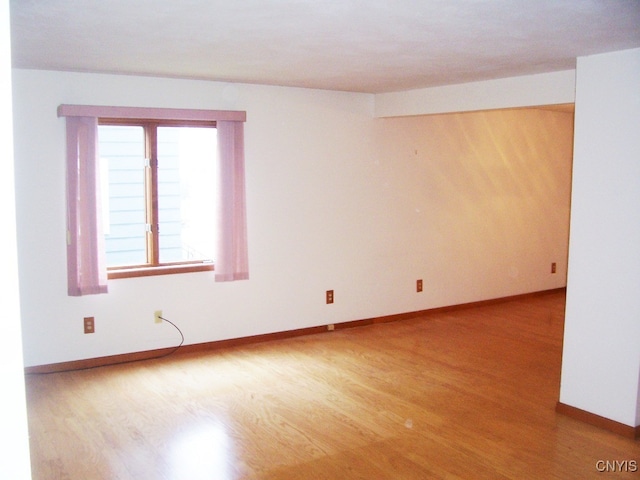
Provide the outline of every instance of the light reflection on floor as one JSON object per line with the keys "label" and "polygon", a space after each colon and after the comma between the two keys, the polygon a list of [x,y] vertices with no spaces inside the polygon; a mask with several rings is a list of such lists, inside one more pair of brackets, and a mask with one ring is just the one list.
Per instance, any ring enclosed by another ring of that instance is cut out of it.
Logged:
{"label": "light reflection on floor", "polygon": [[170,480],[184,479],[195,480],[203,479],[229,480],[233,478],[231,468],[234,463],[233,453],[227,433],[222,425],[211,423],[197,424],[177,437],[170,448],[169,464]]}

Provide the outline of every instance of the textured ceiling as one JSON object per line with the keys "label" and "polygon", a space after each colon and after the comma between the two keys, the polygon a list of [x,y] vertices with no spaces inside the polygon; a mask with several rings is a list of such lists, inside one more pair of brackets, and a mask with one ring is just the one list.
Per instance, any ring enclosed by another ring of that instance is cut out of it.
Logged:
{"label": "textured ceiling", "polygon": [[640,47],[640,0],[224,0],[10,0],[13,66],[26,68],[164,76],[376,93],[572,69],[578,56]]}

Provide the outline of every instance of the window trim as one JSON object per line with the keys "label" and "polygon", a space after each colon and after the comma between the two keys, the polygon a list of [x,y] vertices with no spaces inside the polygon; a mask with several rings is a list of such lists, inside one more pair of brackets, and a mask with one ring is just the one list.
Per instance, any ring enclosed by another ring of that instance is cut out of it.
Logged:
{"label": "window trim", "polygon": [[[101,247],[100,222],[100,213],[96,207],[95,196],[92,192],[99,192],[99,186],[95,183],[97,128],[97,118],[137,118],[186,121],[191,120],[215,121],[218,134],[219,166],[221,170],[219,219],[221,240],[216,256],[215,282],[229,282],[249,279],[249,268],[245,188],[245,158],[244,135],[245,111],[186,109],[62,104],[57,107],[57,117],[66,118],[66,148],[67,258],[67,274],[68,292],[69,296],[78,296],[108,293],[105,253]],[[80,190],[84,192],[86,200],[78,203]]]}
{"label": "window trim", "polygon": [[195,262],[175,264],[168,264],[149,266],[138,266],[109,267],[107,275],[109,280],[116,279],[130,278],[160,275],[200,272],[214,271],[215,269],[213,262]]}
{"label": "window trim", "polygon": [[147,225],[151,227],[146,234],[146,253],[147,263],[138,265],[107,266],[107,279],[116,279],[169,274],[214,271],[214,263],[207,260],[190,260],[167,263],[160,262],[159,226],[158,161],[158,145],[157,140],[158,128],[165,127],[188,127],[216,128],[216,121],[208,120],[189,120],[163,119],[98,117],[98,126],[130,126],[144,128],[145,157],[148,161],[145,171],[145,205]]}

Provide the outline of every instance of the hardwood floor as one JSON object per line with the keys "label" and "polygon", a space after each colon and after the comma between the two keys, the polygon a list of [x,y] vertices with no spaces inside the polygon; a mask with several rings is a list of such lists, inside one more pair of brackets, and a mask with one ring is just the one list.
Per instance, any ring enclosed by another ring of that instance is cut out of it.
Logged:
{"label": "hardwood floor", "polygon": [[[438,313],[411,320],[381,324],[221,350],[205,354],[182,354],[162,359],[75,372],[27,376],[27,391],[33,479],[191,479],[368,479],[546,479],[639,478],[640,443],[554,412],[558,398],[565,294],[556,293],[498,304]],[[628,461],[625,471],[602,473],[603,461]]]}

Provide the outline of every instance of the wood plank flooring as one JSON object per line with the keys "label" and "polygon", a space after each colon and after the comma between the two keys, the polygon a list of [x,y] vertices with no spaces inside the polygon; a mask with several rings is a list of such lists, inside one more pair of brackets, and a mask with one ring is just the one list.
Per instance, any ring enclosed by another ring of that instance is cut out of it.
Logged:
{"label": "wood plank flooring", "polygon": [[600,473],[598,460],[640,462],[640,443],[554,412],[558,400],[565,296],[562,292],[503,303],[429,315],[415,319],[343,330],[199,354],[182,354],[162,359],[82,371],[27,376],[27,392],[33,476],[36,480],[67,479],[168,479],[341,479],[540,479],[639,478],[639,470]]}

